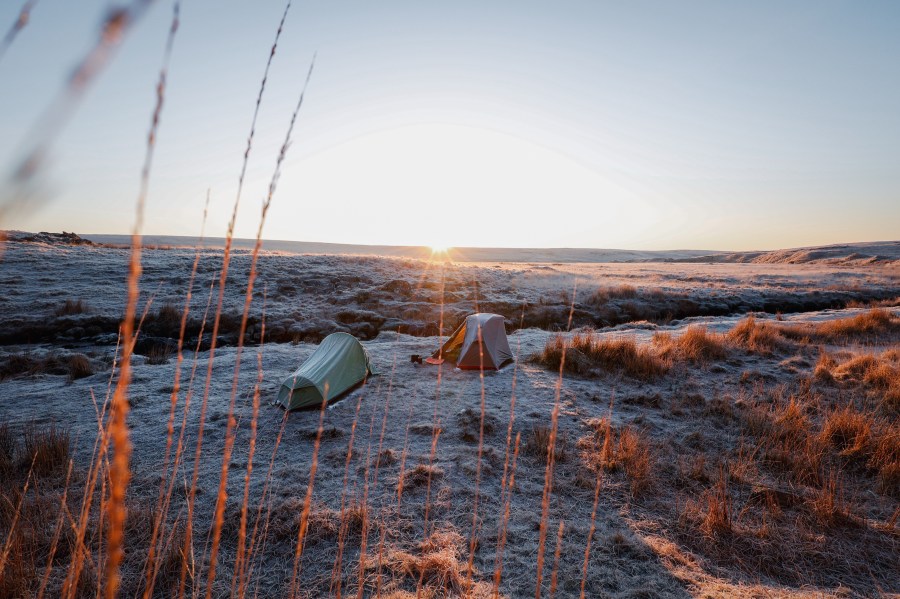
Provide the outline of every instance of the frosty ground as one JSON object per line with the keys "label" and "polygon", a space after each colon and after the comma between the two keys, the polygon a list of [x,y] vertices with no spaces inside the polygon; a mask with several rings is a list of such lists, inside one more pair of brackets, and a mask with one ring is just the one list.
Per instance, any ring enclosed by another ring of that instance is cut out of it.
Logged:
{"label": "frosty ground", "polygon": [[[361,579],[365,595],[414,593],[490,595],[506,498],[511,500],[500,591],[509,597],[535,594],[540,535],[546,531],[542,585],[560,596],[578,596],[583,581],[587,596],[639,597],[871,595],[900,592],[897,482],[838,446],[828,454],[828,474],[839,478],[841,504],[826,518],[818,507],[824,482],[797,479],[794,469],[773,466],[770,429],[790,405],[801,405],[810,430],[822,436],[830,413],[854,405],[888,436],[897,434],[897,415],[886,401],[900,376],[881,388],[843,366],[867,354],[894,373],[898,368],[896,309],[883,329],[822,341],[789,336],[766,352],[727,342],[725,336],[753,310],[759,323],[794,329],[867,314],[871,300],[890,305],[900,280],[897,264],[462,264],[392,258],[267,253],[262,257],[247,346],[242,351],[234,412],[237,434],[229,475],[226,515],[214,596],[230,595],[257,380],[261,398],[249,507],[267,517],[265,542],[253,556],[251,586],[262,597],[285,597],[292,575],[292,559],[320,421],[319,411],[285,413],[270,404],[280,384],[330,331],[343,330],[359,335],[380,374],[324,411],[310,524],[301,571],[301,590],[310,596],[356,592]],[[26,356],[0,380],[0,419],[14,430],[55,423],[71,432],[77,481],[90,462],[102,404],[110,386],[127,251],[108,248],[11,243],[0,260],[2,364]],[[176,362],[172,310],[180,317],[196,253],[181,249],[145,252],[141,299],[147,314],[129,396],[133,478],[128,493],[136,514],[153,508],[162,476]],[[236,332],[248,274],[248,254],[239,251],[226,288],[223,329],[212,366],[198,483],[193,562],[205,573],[204,556],[219,482],[237,350]],[[599,339],[633,339],[638,347],[660,352],[664,332],[676,338],[700,326],[724,347],[722,355],[695,360],[672,357],[665,373],[638,378],[614,366],[563,374],[535,360],[559,331],[599,328]],[[178,436],[186,395],[191,394],[184,432],[188,455],[178,470],[172,520],[183,516],[210,356],[206,305],[215,295],[222,253],[204,249],[196,274],[186,349],[182,370],[174,433]],[[467,312],[494,311],[506,317],[516,364],[486,375],[413,363],[410,354],[430,354]],[[639,435],[650,469],[632,471],[623,455],[618,466],[600,457],[607,437],[620,442],[626,430]],[[547,519],[542,523],[547,435],[558,398],[559,417]],[[425,571],[426,508],[429,530],[446,533],[439,552],[456,571]],[[730,509],[728,529],[708,526],[716,490],[726,483]],[[503,484],[516,436],[521,435],[514,485],[507,495]],[[141,559],[126,562],[126,590],[140,590]],[[583,569],[598,475],[601,487],[586,576]],[[87,356],[92,374],[71,376],[66,361],[75,354]],[[473,584],[462,582],[473,546]],[[821,373],[822,355],[829,356],[828,377]],[[202,590],[204,573],[188,582]],[[51,586],[65,574],[53,572]]]}

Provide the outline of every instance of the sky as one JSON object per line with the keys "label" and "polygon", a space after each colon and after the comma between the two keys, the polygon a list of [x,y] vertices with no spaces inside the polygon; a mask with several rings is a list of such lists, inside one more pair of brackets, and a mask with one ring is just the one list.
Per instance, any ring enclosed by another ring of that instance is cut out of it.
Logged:
{"label": "sky", "polygon": [[[738,2],[723,0],[544,1],[293,1],[267,83],[235,232],[238,237],[255,237],[261,207],[292,112],[314,53],[316,64],[262,236],[269,239],[396,245],[750,250],[900,238],[900,2],[836,0]],[[143,227],[145,234],[197,236],[201,231],[205,198],[210,195],[207,235],[224,236],[234,203],[244,150],[262,73],[285,4],[284,0],[184,0],[169,75]],[[170,0],[155,0],[55,139],[41,182],[41,201],[7,215],[0,229],[125,233],[131,231],[158,75],[173,6]],[[9,177],[42,114],[93,40],[110,1],[38,0],[29,22],[0,60],[0,199],[9,197]],[[0,1],[0,28],[13,24],[22,1]]]}

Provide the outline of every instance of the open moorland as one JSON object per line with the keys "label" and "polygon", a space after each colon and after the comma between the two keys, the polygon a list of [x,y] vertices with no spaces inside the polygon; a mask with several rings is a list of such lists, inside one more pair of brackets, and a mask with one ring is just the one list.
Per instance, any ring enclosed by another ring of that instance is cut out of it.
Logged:
{"label": "open moorland", "polygon": [[[896,258],[868,260],[852,247],[843,255],[787,252],[779,259],[704,257],[702,262],[450,262],[409,258],[262,252],[243,344],[239,335],[250,267],[250,251],[236,249],[218,311],[221,250],[209,248],[145,249],[127,424],[131,452],[122,583],[123,596],[392,597],[496,596],[625,597],[866,597],[900,595],[900,273]],[[119,374],[119,341],[129,250],[40,237],[5,244],[0,270],[0,597],[93,597],[103,585],[110,464],[117,456],[106,451],[110,394]],[[270,405],[282,381],[334,330],[360,337],[379,374],[326,409],[288,413]],[[429,355],[466,315],[479,310],[503,314],[516,362],[494,373],[412,364],[410,354]]]}

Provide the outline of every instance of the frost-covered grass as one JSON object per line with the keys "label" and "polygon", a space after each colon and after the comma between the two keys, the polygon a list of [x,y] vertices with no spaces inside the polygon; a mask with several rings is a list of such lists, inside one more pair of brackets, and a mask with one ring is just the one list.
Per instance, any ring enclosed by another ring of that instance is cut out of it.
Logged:
{"label": "frost-covered grass", "polygon": [[[304,538],[297,585],[312,595],[355,594],[363,577],[364,593],[403,596],[417,593],[490,593],[497,573],[505,596],[533,595],[537,577],[536,553],[543,542],[545,592],[555,570],[558,596],[577,596],[581,585],[612,594],[644,589],[657,596],[682,597],[696,589],[712,594],[828,593],[839,585],[864,596],[877,588],[897,592],[892,572],[881,567],[892,553],[898,462],[890,397],[896,381],[896,341],[889,335],[835,336],[818,342],[782,333],[786,330],[848,329],[845,322],[871,322],[868,309],[851,309],[782,317],[708,317],[669,323],[636,322],[607,330],[561,334],[532,328],[511,331],[510,343],[520,360],[501,371],[486,373],[483,382],[476,373],[431,367],[409,363],[409,354],[428,354],[440,338],[383,332],[364,343],[381,375],[325,410],[285,414],[269,405],[281,381],[314,350],[315,343],[267,342],[242,352],[234,413],[234,439],[213,597],[244,588],[277,598],[290,591],[292,572],[284,564]],[[141,595],[150,575],[157,593],[177,592],[184,572],[186,594],[206,592],[208,533],[214,523],[237,350],[227,346],[217,349],[207,390],[208,351],[186,345],[180,364],[176,350],[160,357],[137,355],[129,394],[131,458],[123,592]],[[102,582],[103,536],[96,533],[106,467],[94,445],[107,420],[104,404],[115,344],[82,343],[71,350],[51,344],[6,346],[0,361],[19,355],[61,360],[59,368],[18,373],[0,382],[0,418],[14,438],[34,421],[55,422],[69,432],[74,470],[68,485],[59,467],[28,488],[27,502],[59,516],[64,494],[77,523],[83,500],[93,488],[84,537],[62,527],[59,555],[85,554],[77,585],[89,592]],[[416,266],[425,272],[420,291],[440,300],[440,287],[429,286],[432,265],[360,258],[357,270],[379,271],[368,306],[383,293],[398,293],[397,304],[421,312],[411,273]],[[62,591],[73,558],[50,559],[53,525],[48,540],[36,546],[34,571],[25,577],[27,589],[39,588],[49,560],[48,597]],[[153,337],[155,322],[179,323],[184,298],[160,292],[147,311],[140,336]],[[556,432],[552,429],[560,362],[537,364],[525,359],[558,346],[582,355],[569,357],[561,381]],[[266,333],[284,311],[296,309],[294,300],[266,295]],[[81,378],[68,376],[65,357],[84,352],[96,372]],[[185,527],[194,466],[198,469],[191,542]],[[6,485],[21,490],[28,474],[16,457]],[[499,287],[503,279],[491,269],[466,266],[470,274]],[[209,286],[188,314],[200,321],[209,297]],[[85,319],[103,311],[102,296],[97,295]],[[555,276],[531,282],[536,292],[555,282]],[[463,310],[459,287],[443,290]],[[205,430],[199,461],[194,462],[201,421]],[[559,561],[555,559],[559,523],[564,527]],[[23,506],[22,532],[36,509]],[[555,438],[550,479],[546,478],[551,437]],[[525,276],[531,267],[519,266],[506,276]],[[296,277],[294,288],[305,288],[305,277]],[[144,266],[155,272],[151,253]],[[309,481],[314,455],[318,471]],[[860,577],[862,561],[872,572]]]}

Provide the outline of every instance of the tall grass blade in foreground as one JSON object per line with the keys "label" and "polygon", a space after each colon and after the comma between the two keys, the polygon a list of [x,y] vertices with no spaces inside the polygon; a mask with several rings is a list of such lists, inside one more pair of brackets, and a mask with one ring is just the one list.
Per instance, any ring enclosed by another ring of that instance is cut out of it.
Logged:
{"label": "tall grass blade in foreground", "polygon": [[[543,574],[544,553],[546,540],[550,497],[552,492],[555,451],[562,387],[563,376],[565,369],[566,352],[563,350],[560,360],[558,377],[556,382],[554,404],[551,415],[551,427],[547,447],[547,458],[542,503],[542,515],[540,523],[538,552],[537,557],[537,575],[535,595],[536,599],[540,599]],[[577,294],[577,283],[573,290],[567,326],[567,330],[571,329],[571,324],[574,313],[575,301]]]}
{"label": "tall grass blade in foreground", "polygon": [[[193,513],[196,495],[196,484],[198,479],[205,417],[211,383],[217,338],[224,301],[224,296],[230,260],[232,242],[245,176],[256,128],[257,120],[271,65],[290,5],[292,0],[288,0],[276,33],[274,42],[269,54],[257,98],[245,150],[232,214],[226,234],[222,268],[220,274],[218,300],[212,330],[212,340],[210,345],[205,387],[201,407],[201,411],[194,466],[188,502],[188,513],[186,522],[185,547],[186,554],[193,541]],[[211,558],[215,559],[218,531],[221,527],[221,523],[214,523],[214,540]],[[179,597],[183,596],[185,579],[187,574],[185,562],[182,569]],[[212,566],[209,581],[213,580],[216,566]],[[229,435],[231,413],[229,413]],[[212,593],[209,587],[206,593]],[[228,475],[225,471],[223,478]],[[240,363],[238,356],[237,365]]]}
{"label": "tall grass blade in foreground", "polygon": [[38,0],[27,0],[23,5],[15,21],[6,34],[0,44],[0,60],[1,62],[5,54],[17,36],[27,25],[30,19],[30,14],[35,5],[37,4]]}
{"label": "tall grass blade in foreground", "polygon": [[13,189],[13,194],[0,203],[0,222],[4,221],[5,215],[28,200],[27,188],[34,183],[35,177],[40,171],[54,138],[61,132],[80,102],[99,74],[107,65],[124,38],[156,0],[132,0],[129,4],[109,9],[103,21],[98,38],[78,63],[60,91],[32,128],[26,138],[28,142],[22,145],[28,148],[23,157],[14,170],[10,179]]}
{"label": "tall grass blade in foreground", "polygon": [[[216,569],[216,561],[225,509],[228,472],[236,433],[234,429],[235,422],[233,417],[239,379],[242,352],[257,271],[258,258],[262,243],[262,236],[267,214],[274,196],[281,173],[281,169],[291,143],[293,130],[306,93],[315,63],[314,55],[279,153],[263,207],[251,260],[251,264],[239,334],[226,429],[226,436],[218,496],[212,534],[212,543],[209,560],[208,583],[206,593],[207,599],[211,598]],[[220,298],[223,298],[224,289],[220,289]]]}
{"label": "tall grass blade in foreground", "polygon": [[111,599],[116,596],[120,582],[119,569],[124,553],[124,538],[123,531],[126,517],[125,496],[130,476],[129,464],[131,448],[126,421],[129,407],[127,391],[132,377],[130,361],[134,346],[134,319],[139,293],[139,282],[141,271],[141,230],[157,134],[165,96],[167,74],[175,37],[178,28],[180,1],[175,0],[172,21],[165,47],[163,61],[156,90],[157,99],[147,140],[147,148],[141,175],[141,181],[136,210],[136,219],[132,236],[132,250],[128,275],[126,308],[122,326],[122,335],[125,341],[119,379],[113,396],[110,431],[114,452],[110,473],[110,498],[108,506],[108,537],[106,575],[106,596]]}

